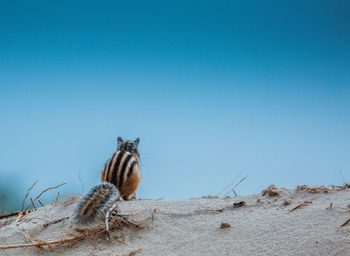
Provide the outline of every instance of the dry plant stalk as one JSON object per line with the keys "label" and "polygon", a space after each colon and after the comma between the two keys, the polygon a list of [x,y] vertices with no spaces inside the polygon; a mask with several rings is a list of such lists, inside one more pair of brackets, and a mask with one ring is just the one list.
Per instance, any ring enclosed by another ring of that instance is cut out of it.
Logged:
{"label": "dry plant stalk", "polygon": [[71,217],[66,217],[53,221],[49,222],[44,224],[43,226],[46,227],[52,224],[55,224],[68,219]]}
{"label": "dry plant stalk", "polygon": [[45,207],[39,199],[38,202],[39,202],[41,206],[45,208]]}
{"label": "dry plant stalk", "polygon": [[10,213],[5,215],[1,215],[0,218],[1,219],[13,216],[17,215],[22,211],[18,211],[16,212]]}
{"label": "dry plant stalk", "polygon": [[235,191],[236,188],[246,179],[247,179],[248,175],[247,175],[241,179],[237,184],[226,193],[223,195],[224,197],[228,195],[231,191],[235,194],[236,198],[238,196],[236,192]]}
{"label": "dry plant stalk", "polygon": [[34,209],[32,209],[28,211],[20,211],[18,214],[18,216],[16,222],[18,222],[22,220],[24,216],[36,210]]}
{"label": "dry plant stalk", "polygon": [[28,196],[32,188],[37,184],[38,180],[34,182],[27,191],[27,192],[22,203],[21,211],[23,211],[24,206],[26,199]]}
{"label": "dry plant stalk", "polygon": [[[23,210],[25,202],[32,188],[36,185],[38,181],[35,181],[30,187],[27,191],[27,192],[22,203],[22,207],[21,211],[19,211],[0,216],[0,219],[9,217],[17,215],[17,222],[21,220],[26,215],[36,210],[36,207],[34,203],[37,199],[41,205],[42,206],[44,207],[44,205],[38,200],[42,194],[49,190],[54,189],[66,184],[67,183],[63,183],[54,187],[50,187],[41,192],[34,200],[31,197],[30,199],[31,201],[29,205]],[[28,210],[28,208],[32,205],[34,209]],[[57,195],[56,200],[58,199],[59,195],[58,193],[58,197]]]}
{"label": "dry plant stalk", "polygon": [[31,202],[31,203],[33,206],[36,211],[35,203],[34,205],[34,203],[32,199],[33,198],[30,198]]}
{"label": "dry plant stalk", "polygon": [[41,195],[48,191],[49,190],[57,188],[66,184],[67,183],[63,183],[61,184],[60,184],[54,187],[50,187],[44,190],[33,200],[31,204],[28,205],[24,211],[28,211],[27,210],[30,206],[31,205],[37,200],[41,197]]}
{"label": "dry plant stalk", "polygon": [[60,192],[58,190],[58,193],[56,197],[55,203],[57,203],[58,199],[59,201]]}
{"label": "dry plant stalk", "polygon": [[156,213],[156,209],[154,209],[154,210],[151,217],[151,221],[155,220],[154,219],[154,217]]}
{"label": "dry plant stalk", "polygon": [[[15,248],[36,247],[42,247],[46,246],[51,248],[54,247],[58,248],[69,245],[72,245],[83,239],[88,238],[94,238],[99,237],[105,234],[106,228],[105,230],[105,225],[97,225],[99,226],[87,227],[88,228],[80,227],[75,227],[75,233],[65,237],[60,238],[56,240],[50,241],[46,241],[35,239],[28,239],[34,243],[28,244],[3,245],[0,245],[0,250]],[[109,221],[109,226],[111,230],[114,229],[119,228],[123,225],[127,225],[130,224],[121,219],[117,218]],[[136,228],[142,229],[143,228],[139,223]],[[144,222],[148,220],[150,218],[146,218]]]}
{"label": "dry plant stalk", "polygon": [[17,222],[21,221],[24,216],[23,212],[24,213],[22,210],[18,215],[18,216],[16,220],[16,222]]}
{"label": "dry plant stalk", "polygon": [[[50,247],[54,246],[61,247],[67,245],[72,245],[81,240],[88,237],[97,237],[101,235],[105,232],[105,226],[103,225],[98,225],[100,226],[96,226],[87,228],[83,228],[79,227],[75,228],[76,233],[69,236],[63,237],[59,239],[51,241],[47,241],[30,239],[30,240],[35,242],[30,244],[26,244],[6,245],[0,246],[0,250],[5,249],[17,248],[32,247],[41,247],[46,246]],[[110,223],[110,227],[113,229],[118,227],[121,225],[121,221],[117,219],[113,219]]]}
{"label": "dry plant stalk", "polygon": [[288,211],[291,212],[307,204],[311,204],[313,202],[311,201],[305,201],[301,203],[292,209]]}
{"label": "dry plant stalk", "polygon": [[[241,174],[246,170],[244,169],[242,170],[240,170],[242,171],[237,174],[239,175],[236,175],[234,179],[229,183],[231,184],[228,184],[223,190],[222,188],[222,192],[221,190],[216,196],[219,196],[224,193],[227,189],[233,185],[234,185],[234,183],[239,176],[241,176]],[[229,193],[231,190],[230,188]]]}
{"label": "dry plant stalk", "polygon": [[348,183],[344,184],[343,186],[335,186],[333,187],[338,188],[342,190],[350,188],[350,184],[346,184]]}
{"label": "dry plant stalk", "polygon": [[349,219],[343,223],[340,227],[346,226],[346,225],[350,223],[350,219]]}
{"label": "dry plant stalk", "polygon": [[78,235],[66,237],[56,240],[45,242],[47,241],[37,240],[36,242],[29,244],[18,244],[12,245],[0,246],[0,250],[16,248],[35,247],[51,246],[54,245],[67,244],[67,243],[71,244],[80,240],[84,238],[83,237],[80,233],[80,235]]}

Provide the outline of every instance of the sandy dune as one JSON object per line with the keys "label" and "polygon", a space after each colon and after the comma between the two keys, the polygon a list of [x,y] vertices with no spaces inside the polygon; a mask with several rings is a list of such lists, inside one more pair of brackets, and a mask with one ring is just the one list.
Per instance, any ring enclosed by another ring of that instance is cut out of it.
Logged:
{"label": "sandy dune", "polygon": [[[350,224],[340,227],[344,222],[350,218],[350,189],[344,189],[327,187],[301,187],[293,190],[281,188],[273,188],[265,193],[241,197],[227,198],[206,197],[179,201],[147,200],[125,201],[120,202],[119,207],[120,212],[128,215],[136,222],[150,217],[156,208],[156,213],[153,221],[149,220],[148,226],[140,230],[131,226],[125,226],[112,232],[112,242],[105,241],[103,236],[96,239],[87,238],[71,246],[65,246],[58,248],[27,248],[0,250],[0,255],[159,255],[339,255],[350,255]],[[69,234],[76,227],[71,219],[44,227],[44,223],[72,215],[78,199],[71,198],[62,201],[55,205],[49,205],[25,216],[19,223],[15,217],[0,220],[0,245],[27,243],[27,237],[49,241]],[[304,201],[310,201],[299,208],[290,211]],[[242,201],[246,202],[237,205],[233,208],[233,204]]]}

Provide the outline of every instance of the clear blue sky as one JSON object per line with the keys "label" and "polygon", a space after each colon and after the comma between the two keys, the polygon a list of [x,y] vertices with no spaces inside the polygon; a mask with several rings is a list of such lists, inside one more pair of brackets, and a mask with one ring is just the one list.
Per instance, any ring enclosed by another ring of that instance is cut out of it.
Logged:
{"label": "clear blue sky", "polygon": [[115,149],[117,136],[133,139],[141,137],[142,173],[143,177],[139,192],[141,198],[182,199],[217,193],[244,168],[250,177],[236,189],[239,194],[257,193],[271,183],[281,186],[293,187],[299,184],[342,184],[340,173],[350,182],[350,1],[178,1],[1,1],[0,9],[0,186],[15,188],[21,199],[33,181],[39,179],[35,193],[49,186],[67,182],[61,193],[81,193],[82,189],[78,177],[79,171],[84,182],[84,193],[90,187],[100,182],[99,175],[104,163]]}

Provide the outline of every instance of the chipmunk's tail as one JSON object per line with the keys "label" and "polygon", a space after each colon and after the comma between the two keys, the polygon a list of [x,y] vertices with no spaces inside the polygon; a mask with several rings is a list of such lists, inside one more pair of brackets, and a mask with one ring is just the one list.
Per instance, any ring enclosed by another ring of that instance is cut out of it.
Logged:
{"label": "chipmunk's tail", "polygon": [[102,183],[102,184],[94,186],[89,193],[84,196],[79,203],[75,213],[75,219],[77,223],[83,224],[94,220],[94,218],[98,212],[108,206],[110,202],[116,199],[117,195],[117,191],[114,185],[110,183]]}

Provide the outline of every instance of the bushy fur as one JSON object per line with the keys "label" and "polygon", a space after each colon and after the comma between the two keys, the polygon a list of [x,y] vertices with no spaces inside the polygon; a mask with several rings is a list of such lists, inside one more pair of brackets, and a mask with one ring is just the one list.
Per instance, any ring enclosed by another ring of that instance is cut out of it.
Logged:
{"label": "bushy fur", "polygon": [[113,184],[109,183],[103,183],[93,187],[80,201],[75,212],[74,218],[77,223],[84,224],[90,221],[93,221],[97,214],[102,211],[113,201],[117,198],[117,192],[116,188]]}

